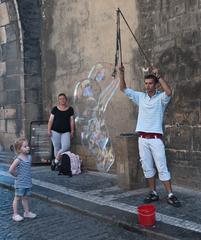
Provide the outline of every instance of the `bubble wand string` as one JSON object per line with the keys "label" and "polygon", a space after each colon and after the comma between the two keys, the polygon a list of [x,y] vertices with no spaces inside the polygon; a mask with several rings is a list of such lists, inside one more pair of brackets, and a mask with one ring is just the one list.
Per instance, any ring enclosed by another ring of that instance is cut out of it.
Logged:
{"label": "bubble wand string", "polygon": [[121,66],[122,64],[122,54],[121,45],[120,22],[120,15],[121,15],[129,30],[137,44],[139,48],[141,54],[145,59],[149,65],[151,69],[152,68],[151,65],[152,67],[152,65],[144,51],[135,35],[132,30],[123,14],[121,10],[118,7],[117,12],[117,44],[116,48],[115,63],[115,68],[117,65],[118,61],[117,57],[119,57],[117,53],[119,50],[120,52],[120,56]]}

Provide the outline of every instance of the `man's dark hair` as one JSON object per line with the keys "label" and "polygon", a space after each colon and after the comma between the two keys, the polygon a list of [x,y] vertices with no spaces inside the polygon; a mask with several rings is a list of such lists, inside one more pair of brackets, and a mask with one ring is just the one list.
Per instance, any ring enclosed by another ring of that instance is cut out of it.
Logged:
{"label": "man's dark hair", "polygon": [[144,80],[147,79],[153,79],[155,83],[158,83],[158,78],[153,74],[149,74],[145,76],[144,79]]}

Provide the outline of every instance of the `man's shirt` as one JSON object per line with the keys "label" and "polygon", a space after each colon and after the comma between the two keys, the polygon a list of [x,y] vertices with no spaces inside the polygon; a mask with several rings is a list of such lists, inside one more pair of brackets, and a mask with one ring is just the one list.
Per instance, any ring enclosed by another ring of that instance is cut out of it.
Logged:
{"label": "man's shirt", "polygon": [[163,119],[165,110],[171,98],[171,96],[167,96],[165,92],[161,92],[157,91],[155,95],[151,97],[149,97],[147,93],[135,91],[133,89],[127,88],[124,91],[125,95],[135,103],[137,104],[139,108],[138,113],[138,117],[137,121],[136,132],[158,133],[163,134]]}

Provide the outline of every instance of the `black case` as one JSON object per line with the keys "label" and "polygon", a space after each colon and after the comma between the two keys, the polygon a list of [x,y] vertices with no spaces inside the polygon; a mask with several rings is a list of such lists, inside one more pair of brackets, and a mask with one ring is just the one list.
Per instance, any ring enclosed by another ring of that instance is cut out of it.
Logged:
{"label": "black case", "polygon": [[71,177],[72,177],[71,167],[70,156],[69,158],[68,154],[64,154],[60,156],[62,157],[61,158],[60,162],[61,161],[58,166],[59,175],[67,175]]}

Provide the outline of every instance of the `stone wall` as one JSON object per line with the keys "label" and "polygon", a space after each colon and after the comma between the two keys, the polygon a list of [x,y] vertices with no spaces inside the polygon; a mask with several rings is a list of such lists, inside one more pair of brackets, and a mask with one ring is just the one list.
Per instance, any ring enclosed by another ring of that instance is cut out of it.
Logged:
{"label": "stone wall", "polygon": [[0,144],[2,150],[7,150],[17,137],[24,135],[29,136],[29,130],[30,122],[34,120],[42,120],[42,92],[41,69],[41,54],[40,47],[41,25],[41,18],[40,1],[28,1],[22,0],[18,1],[12,0],[8,0],[4,1],[0,1]]}
{"label": "stone wall", "polygon": [[25,132],[28,134],[31,121],[41,121],[43,118],[42,93],[42,89],[43,85],[42,82],[41,59],[41,27],[42,23],[41,8],[41,0],[17,0],[18,8],[22,30],[23,46],[24,68],[24,89],[22,89],[24,92],[24,103],[25,111],[24,115],[25,121]]}
{"label": "stone wall", "polygon": [[[117,0],[103,1],[86,0],[80,1],[68,1],[68,5],[64,0],[55,1],[43,1],[43,22],[42,45],[42,54],[44,90],[44,107],[45,113],[44,118],[48,118],[50,110],[57,102],[57,94],[64,91],[70,98],[73,105],[73,95],[74,89],[78,81],[85,79],[95,63],[103,62],[114,65],[115,48],[116,38],[116,11],[118,6],[122,8],[127,16],[132,28],[135,29],[137,25],[137,17],[135,7],[135,2],[131,0],[127,1],[127,6],[124,6],[124,1],[115,1]],[[115,141],[115,137],[121,132],[129,132],[134,130],[134,107],[129,103],[124,95],[118,91],[109,104],[105,115],[107,126],[109,130],[111,138]],[[125,63],[129,77],[133,72],[133,49],[137,46],[128,32],[125,24],[122,24],[122,39],[124,51],[124,55]],[[77,130],[77,135],[73,143],[73,149],[80,154],[90,168],[95,168],[95,163],[94,159],[80,144],[80,135]],[[127,122],[125,125],[125,118]]]}
{"label": "stone wall", "polygon": [[199,184],[201,169],[201,87],[201,57],[200,53],[201,45],[201,0],[184,1],[180,0],[174,1],[143,1],[139,0],[137,5],[139,10],[139,24],[138,31],[140,31],[140,41],[153,62],[160,67],[166,78],[174,90],[174,95],[166,115],[165,127],[166,131],[166,141],[168,161],[175,182],[179,184],[186,185],[196,188],[200,188]]}
{"label": "stone wall", "polygon": [[0,1],[0,67],[0,140],[1,150],[9,149],[9,147],[13,140],[19,135],[24,133],[24,124],[22,116],[24,112],[22,104],[24,98],[22,89],[23,87],[23,58],[22,41],[18,13],[16,7],[16,2],[12,1]]}
{"label": "stone wall", "polygon": [[[116,11],[117,7],[121,9],[149,59],[155,65],[160,67],[163,74],[174,90],[174,95],[166,113],[165,124],[166,133],[165,138],[168,161],[172,174],[174,182],[200,189],[199,184],[201,165],[200,130],[201,115],[200,81],[200,64],[201,34],[200,30],[201,20],[201,0],[178,0],[174,1],[164,0],[146,0],[126,1],[101,1],[81,1],[72,0],[67,3],[63,0],[59,1],[43,1],[43,21],[44,25],[43,38],[43,74],[45,85],[45,117],[47,117],[51,106],[56,103],[56,95],[61,91],[65,91],[72,99],[74,86],[80,80],[86,77],[86,73],[95,62],[104,62],[113,63],[115,50]],[[106,114],[106,121],[113,141],[122,132],[132,132],[136,121],[136,109],[127,99],[124,95],[118,92],[113,98],[108,107]],[[138,90],[143,90],[142,72],[140,68],[147,65],[140,53],[135,42],[123,21],[121,21],[123,59],[126,69],[126,77],[127,85]]]}

